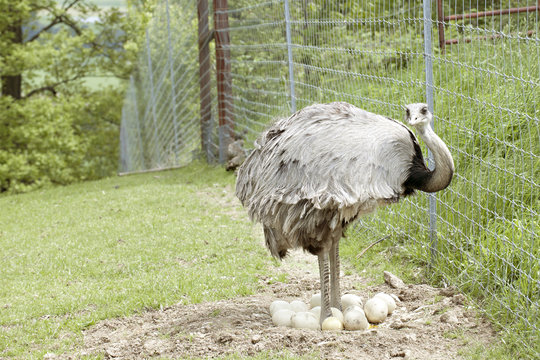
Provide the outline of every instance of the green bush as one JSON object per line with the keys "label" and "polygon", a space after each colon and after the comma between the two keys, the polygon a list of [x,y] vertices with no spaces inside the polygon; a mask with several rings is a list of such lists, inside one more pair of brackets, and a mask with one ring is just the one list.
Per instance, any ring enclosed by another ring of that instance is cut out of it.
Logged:
{"label": "green bush", "polygon": [[102,89],[98,92],[92,92],[88,91],[83,94],[85,101],[74,121],[76,132],[85,150],[80,169],[81,179],[88,180],[92,180],[110,176],[116,173],[118,169],[119,149],[119,131],[122,107],[121,106],[124,100],[123,91],[116,88],[110,87],[111,88]]}
{"label": "green bush", "polygon": [[118,156],[118,141],[121,95],[119,90],[109,89],[101,92],[84,92],[77,96],[72,96],[68,99],[44,97],[35,97],[15,102],[6,97],[0,101],[0,192],[20,193],[52,184],[67,184],[75,181],[100,178],[115,173]]}

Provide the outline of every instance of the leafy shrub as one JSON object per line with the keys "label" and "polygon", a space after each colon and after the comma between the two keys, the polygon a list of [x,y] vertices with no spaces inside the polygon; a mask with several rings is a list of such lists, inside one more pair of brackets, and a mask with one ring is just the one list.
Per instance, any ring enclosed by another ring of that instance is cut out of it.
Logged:
{"label": "leafy shrub", "polygon": [[33,97],[15,102],[6,97],[2,98],[0,104],[0,192],[20,193],[52,184],[67,184],[75,181],[100,178],[115,173],[118,156],[118,128],[120,113],[121,93],[117,90],[110,89],[102,92],[84,92],[77,96],[71,96],[68,100],[63,98]]}

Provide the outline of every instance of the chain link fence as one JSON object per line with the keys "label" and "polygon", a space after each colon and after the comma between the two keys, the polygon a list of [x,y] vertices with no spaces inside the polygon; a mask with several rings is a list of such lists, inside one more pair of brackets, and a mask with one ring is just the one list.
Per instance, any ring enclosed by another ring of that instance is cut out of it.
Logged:
{"label": "chain link fence", "polygon": [[[134,172],[169,168],[184,165],[201,156],[201,144],[203,140],[207,144],[209,160],[214,161],[213,154],[217,153],[217,139],[213,138],[216,132],[212,133],[213,123],[215,117],[216,87],[210,64],[215,62],[208,51],[203,58],[199,60],[199,40],[197,22],[197,3],[190,1],[171,1],[165,0],[159,2],[149,26],[139,59],[138,70],[132,75],[123,108],[121,127],[121,149],[120,172]],[[200,87],[200,78],[207,80],[202,91]],[[201,131],[201,119],[205,119],[205,131]],[[201,62],[208,66],[203,70],[200,66]],[[208,16],[208,7],[201,16]]]}
{"label": "chain link fence", "polygon": [[[403,104],[426,101],[434,112],[434,129],[448,145],[456,163],[456,173],[451,187],[437,195],[421,195],[380,211],[375,216],[362,220],[350,230],[350,238],[379,237],[392,233],[395,242],[406,246],[417,258],[424,259],[440,280],[456,286],[471,295],[498,327],[516,335],[531,358],[539,355],[540,248],[538,244],[540,192],[540,130],[539,126],[540,100],[540,2],[535,1],[388,1],[275,0],[256,2],[252,0],[229,0],[228,6],[219,0],[213,10],[201,12],[201,1],[161,1],[147,34],[145,50],[141,53],[139,71],[133,75],[124,106],[121,136],[121,172],[131,172],[180,166],[200,157],[212,162],[226,160],[226,147],[232,140],[243,138],[247,148],[269,123],[307,105],[318,102],[347,101],[367,110],[399,119],[403,118]],[[212,19],[228,19],[225,23],[214,22],[214,32],[202,30],[197,20],[208,16]],[[202,57],[199,52],[205,45],[211,50]],[[205,70],[200,65],[205,61],[211,65]],[[229,89],[220,97],[218,89]]]}

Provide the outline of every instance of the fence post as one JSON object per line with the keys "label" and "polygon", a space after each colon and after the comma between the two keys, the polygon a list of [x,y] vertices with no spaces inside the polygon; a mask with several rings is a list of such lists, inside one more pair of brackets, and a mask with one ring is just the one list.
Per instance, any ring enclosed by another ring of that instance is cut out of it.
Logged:
{"label": "fence post", "polygon": [[179,142],[178,133],[178,125],[176,107],[176,100],[175,81],[173,61],[172,52],[172,46],[170,26],[170,14],[169,1],[167,0],[166,1],[167,30],[168,50],[168,58],[170,75],[171,87],[171,102],[173,118],[173,124],[175,144],[174,150],[175,152],[174,156],[175,160],[175,165],[178,165]]}
{"label": "fence post", "polygon": [[139,111],[139,105],[137,99],[137,89],[135,81],[133,75],[130,78],[130,95],[132,98],[132,104],[134,111],[135,123],[136,121],[137,139],[139,144],[140,168],[145,168],[145,155],[144,144],[142,139],[140,122]]}
{"label": "fence post", "polygon": [[154,143],[155,159],[156,163],[150,165],[153,166],[158,165],[159,167],[160,162],[160,158],[159,147],[158,142],[159,142],[157,129],[156,106],[155,101],[154,84],[152,64],[149,36],[148,29],[146,29],[146,47],[149,78],[150,82],[150,94],[151,108],[153,121],[155,144]]}
{"label": "fence post", "polygon": [[130,155],[128,150],[128,146],[126,142],[127,141],[125,131],[126,133],[126,111],[127,107],[125,103],[122,110],[120,129],[120,161],[119,172],[126,172],[131,171],[131,167],[129,163],[130,161]]}
{"label": "fence post", "polygon": [[211,107],[211,80],[210,76],[211,72],[209,43],[213,34],[209,31],[208,14],[208,0],[197,0],[198,22],[198,38],[199,60],[199,75],[200,97],[200,111],[201,145],[201,149],[206,156],[207,163],[212,157],[210,146],[212,116]]}
{"label": "fence post", "polygon": [[438,30],[439,46],[442,54],[444,54],[445,50],[445,36],[444,31],[445,33],[444,22],[444,16],[442,0],[438,0],[437,3],[438,25]]}
{"label": "fence post", "polygon": [[[432,43],[431,36],[432,32],[431,1],[429,0],[423,0],[424,39],[424,58],[426,82],[426,101],[431,114],[434,110],[433,87],[433,72]],[[428,194],[429,204],[429,234],[431,255],[433,260],[436,255],[437,248],[438,248],[436,228],[436,195],[433,193]],[[428,161],[430,169],[434,169],[434,161],[433,154],[428,149]],[[433,128],[433,123],[431,125]]]}
{"label": "fence post", "polygon": [[232,92],[231,66],[230,57],[230,43],[228,17],[228,4],[227,0],[213,0],[214,10],[214,23],[216,46],[216,63],[217,79],[218,101],[219,127],[219,162],[223,164],[226,160],[228,144],[232,141],[234,134],[234,124],[233,115]]}
{"label": "fence post", "polygon": [[294,69],[292,49],[291,31],[290,22],[290,13],[289,2],[288,0],[284,0],[285,23],[286,27],[286,36],[288,56],[289,76],[290,86],[291,108],[291,112],[294,113],[296,112],[296,105],[295,86]]}

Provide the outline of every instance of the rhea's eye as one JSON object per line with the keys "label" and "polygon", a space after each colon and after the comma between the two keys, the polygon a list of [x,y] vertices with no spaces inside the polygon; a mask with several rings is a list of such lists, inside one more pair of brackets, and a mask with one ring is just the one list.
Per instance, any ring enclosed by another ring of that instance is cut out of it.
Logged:
{"label": "rhea's eye", "polygon": [[426,115],[428,110],[426,109],[428,108],[424,107],[421,109],[421,114],[424,115]]}

